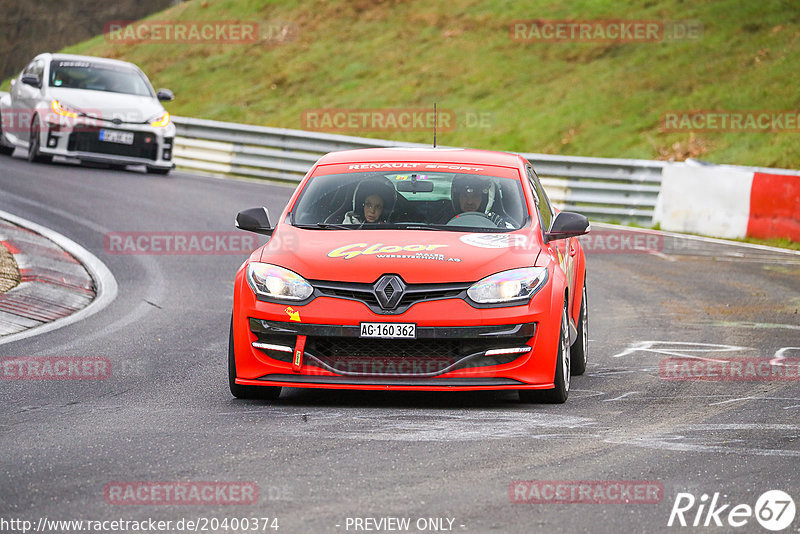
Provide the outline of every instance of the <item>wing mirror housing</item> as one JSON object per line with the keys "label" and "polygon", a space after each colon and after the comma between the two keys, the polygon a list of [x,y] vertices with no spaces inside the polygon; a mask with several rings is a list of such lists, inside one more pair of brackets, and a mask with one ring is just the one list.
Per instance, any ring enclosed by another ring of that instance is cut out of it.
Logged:
{"label": "wing mirror housing", "polygon": [[590,231],[590,224],[588,218],[583,215],[574,212],[562,211],[557,214],[552,224],[550,229],[545,235],[546,241],[550,241],[583,235]]}
{"label": "wing mirror housing", "polygon": [[37,88],[41,88],[41,80],[37,75],[33,74],[23,74],[21,79],[22,83]]}
{"label": "wing mirror housing", "polygon": [[274,229],[270,224],[268,212],[265,207],[257,207],[244,210],[238,213],[235,220],[235,224],[236,228],[243,230],[266,235],[272,235]]}

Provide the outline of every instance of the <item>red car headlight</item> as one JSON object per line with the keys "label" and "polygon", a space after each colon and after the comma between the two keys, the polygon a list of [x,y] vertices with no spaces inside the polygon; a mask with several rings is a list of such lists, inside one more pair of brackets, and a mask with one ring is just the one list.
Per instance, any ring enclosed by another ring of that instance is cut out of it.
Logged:
{"label": "red car headlight", "polygon": [[253,291],[258,295],[272,299],[295,302],[304,300],[311,296],[314,288],[304,278],[290,270],[271,264],[256,262],[250,262],[247,268],[247,281]]}
{"label": "red car headlight", "polygon": [[517,305],[521,302],[529,299],[545,285],[549,273],[545,267],[529,267],[509,270],[494,274],[484,278],[471,286],[467,291],[468,296],[477,303],[484,304],[508,303],[512,305]]}

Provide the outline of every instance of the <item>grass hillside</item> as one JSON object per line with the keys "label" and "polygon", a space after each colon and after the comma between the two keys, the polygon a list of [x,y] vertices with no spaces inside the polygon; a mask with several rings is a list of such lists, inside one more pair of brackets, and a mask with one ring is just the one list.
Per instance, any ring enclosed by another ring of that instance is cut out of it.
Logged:
{"label": "grass hillside", "polygon": [[[101,35],[64,51],[125,59],[139,64],[157,86],[174,90],[177,99],[167,105],[172,114],[300,129],[305,110],[324,108],[429,108],[437,101],[439,108],[456,112],[456,129],[438,134],[440,144],[518,151],[592,156],[660,159],[693,157],[720,163],[800,168],[800,132],[662,132],[659,126],[664,112],[678,110],[800,110],[797,76],[800,69],[800,11],[795,0],[632,1],[595,0],[526,2],[507,0],[429,2],[422,0],[308,0],[292,1],[238,0],[191,0],[149,18],[161,21],[235,20],[261,23],[262,41],[242,44],[113,44]],[[699,39],[652,42],[517,42],[510,37],[509,27],[514,20],[614,19],[700,22],[704,31]],[[422,142],[430,142],[430,132],[348,130],[346,134]],[[280,27],[290,30],[283,41],[274,37]],[[483,124],[465,124],[473,117],[483,117]]]}

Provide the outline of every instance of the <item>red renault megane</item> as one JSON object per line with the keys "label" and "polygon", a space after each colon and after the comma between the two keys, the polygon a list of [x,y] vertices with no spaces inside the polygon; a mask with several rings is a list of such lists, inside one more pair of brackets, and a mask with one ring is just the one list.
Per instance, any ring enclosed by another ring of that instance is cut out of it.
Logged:
{"label": "red renault megane", "polygon": [[251,254],[236,274],[228,360],[231,394],[241,398],[278,398],[282,387],[434,391],[518,389],[521,401],[563,403],[568,397],[571,375],[581,375],[586,368],[588,339],[585,254],[577,237],[590,231],[587,217],[553,208],[532,166],[520,155],[476,150],[403,148],[342,151],[323,156],[306,175],[273,225],[265,207],[241,211],[235,220],[239,229],[270,235],[269,241]]}

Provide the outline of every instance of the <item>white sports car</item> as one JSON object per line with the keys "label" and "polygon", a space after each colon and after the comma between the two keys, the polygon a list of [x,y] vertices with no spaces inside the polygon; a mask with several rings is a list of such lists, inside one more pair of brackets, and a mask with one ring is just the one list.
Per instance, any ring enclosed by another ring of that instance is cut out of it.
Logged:
{"label": "white sports car", "polygon": [[119,166],[132,165],[145,165],[149,173],[166,174],[174,167],[172,160],[173,142],[176,129],[160,102],[174,99],[172,92],[166,89],[154,90],[145,74],[134,64],[116,60],[85,56],[43,53],[35,57],[11,84],[10,93],[3,95],[0,99],[0,153],[10,155],[16,147],[26,150],[30,162],[48,162],[56,155]]}

